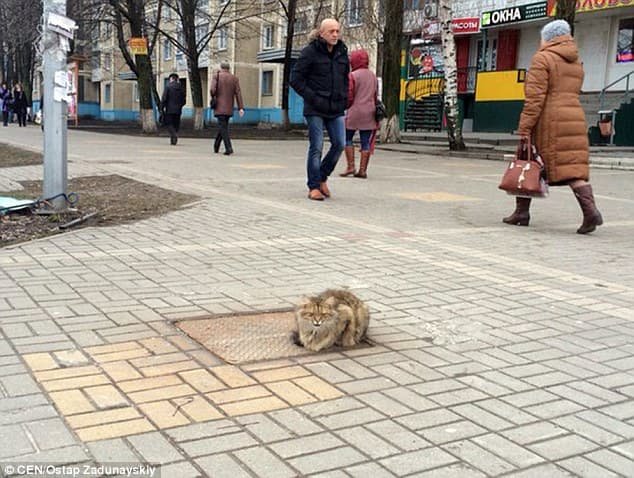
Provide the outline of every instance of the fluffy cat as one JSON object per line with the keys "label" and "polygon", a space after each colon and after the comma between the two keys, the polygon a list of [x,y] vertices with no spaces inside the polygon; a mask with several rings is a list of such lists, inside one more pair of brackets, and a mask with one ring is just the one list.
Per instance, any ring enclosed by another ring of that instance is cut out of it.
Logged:
{"label": "fluffy cat", "polygon": [[350,291],[329,289],[316,296],[303,298],[296,308],[295,312],[297,327],[294,338],[296,343],[312,351],[319,351],[335,345],[347,347],[359,344],[366,334],[370,319],[368,307]]}

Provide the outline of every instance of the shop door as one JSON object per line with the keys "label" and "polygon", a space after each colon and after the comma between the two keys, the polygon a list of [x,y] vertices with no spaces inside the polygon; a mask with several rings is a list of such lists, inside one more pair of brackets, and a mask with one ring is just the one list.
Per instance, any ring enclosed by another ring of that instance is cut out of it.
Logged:
{"label": "shop door", "polygon": [[470,40],[466,37],[456,37],[456,57],[458,80],[458,92],[463,93],[468,91],[469,65],[469,58]]}
{"label": "shop door", "polygon": [[497,63],[498,39],[497,32],[491,32],[486,34],[486,41],[483,36],[479,38],[478,37],[476,50],[477,56],[477,63],[476,61],[478,71],[490,71],[495,70]]}

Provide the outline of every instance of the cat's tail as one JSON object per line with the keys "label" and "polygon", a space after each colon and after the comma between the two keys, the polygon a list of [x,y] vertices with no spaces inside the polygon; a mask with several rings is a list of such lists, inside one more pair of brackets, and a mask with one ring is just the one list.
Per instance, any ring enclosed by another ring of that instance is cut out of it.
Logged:
{"label": "cat's tail", "polygon": [[298,346],[304,347],[300,340],[299,333],[297,330],[295,330],[291,332],[290,336],[291,342]]}

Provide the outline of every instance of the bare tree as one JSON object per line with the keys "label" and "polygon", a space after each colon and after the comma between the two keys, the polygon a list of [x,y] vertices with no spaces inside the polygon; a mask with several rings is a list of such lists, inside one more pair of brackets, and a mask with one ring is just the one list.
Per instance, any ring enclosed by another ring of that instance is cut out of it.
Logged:
{"label": "bare tree", "polygon": [[574,25],[576,10],[577,0],[557,0],[556,5],[556,18],[566,20],[569,24],[571,29],[571,33],[574,37]]}
{"label": "bare tree", "polygon": [[284,63],[283,71],[282,92],[282,106],[283,126],[287,131],[290,127],[289,108],[289,85],[292,66],[292,53],[295,30],[296,11],[297,5],[297,0],[288,0],[286,3],[282,0],[278,0],[280,5],[283,10],[287,20]]}
{"label": "bare tree", "polygon": [[383,87],[383,100],[387,113],[387,118],[382,126],[380,137],[382,143],[395,143],[400,142],[399,110],[400,98],[400,65],[404,6],[402,1],[387,0],[385,4],[385,14],[386,20],[383,34],[384,44],[384,58],[382,71]]}
{"label": "bare tree", "polygon": [[41,21],[42,7],[40,2],[33,3],[29,0],[3,0],[0,10],[0,77],[9,84],[21,82],[28,98],[31,98],[36,58],[36,48],[38,41],[38,27]]}
{"label": "bare tree", "polygon": [[452,0],[439,0],[439,18],[441,29],[441,38],[444,64],[445,86],[444,104],[445,106],[445,115],[447,122],[447,131],[450,150],[465,150],[466,148],[462,134],[462,126],[459,120],[458,97],[458,82],[456,54],[456,47],[453,32],[451,27],[452,13]]}

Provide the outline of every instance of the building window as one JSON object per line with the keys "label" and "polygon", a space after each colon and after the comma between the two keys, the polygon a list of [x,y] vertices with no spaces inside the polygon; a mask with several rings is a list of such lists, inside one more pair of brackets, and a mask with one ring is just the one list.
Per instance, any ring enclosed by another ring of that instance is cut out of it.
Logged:
{"label": "building window", "polygon": [[298,13],[295,20],[294,31],[294,35],[305,33],[308,31],[308,24],[309,26],[308,17],[308,11],[304,11]]}
{"label": "building window", "polygon": [[262,96],[272,96],[273,92],[273,71],[262,71],[262,86],[261,88],[262,92]]}
{"label": "building window", "polygon": [[104,55],[103,62],[103,66],[104,70],[109,71],[112,69],[112,54],[108,53],[107,53],[105,54]]}
{"label": "building window", "polygon": [[138,84],[136,81],[133,85],[133,96],[134,102],[139,103],[140,99],[139,98],[139,91]]}
{"label": "building window", "polygon": [[227,48],[227,37],[228,37],[226,28],[222,28],[218,30],[217,45],[217,49],[220,50],[226,50]]}
{"label": "building window", "polygon": [[170,60],[172,55],[172,46],[169,40],[164,38],[162,48],[163,46],[163,60]]}
{"label": "building window", "polygon": [[348,26],[358,26],[362,24],[362,8],[363,0],[346,0],[346,22]]}
{"label": "building window", "polygon": [[620,19],[617,43],[617,56],[616,61],[619,63],[634,62],[634,18],[630,18],[621,20]]}
{"label": "building window", "polygon": [[105,85],[104,92],[104,102],[106,103],[110,103],[111,101],[111,84],[109,83]]}
{"label": "building window", "polygon": [[275,30],[273,25],[268,24],[264,26],[263,31],[263,49],[269,49],[274,47],[275,40],[274,37]]}

